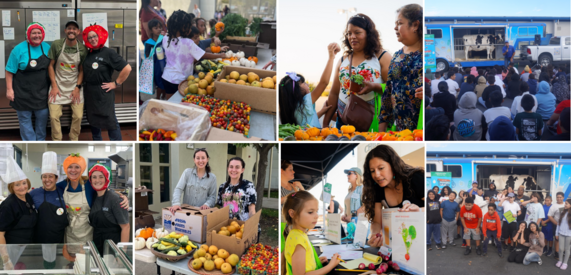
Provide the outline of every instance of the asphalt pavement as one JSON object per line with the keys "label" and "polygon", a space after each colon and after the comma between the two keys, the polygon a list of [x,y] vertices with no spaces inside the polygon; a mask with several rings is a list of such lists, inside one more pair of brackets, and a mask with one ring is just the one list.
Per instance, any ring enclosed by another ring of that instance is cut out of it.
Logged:
{"label": "asphalt pavement", "polygon": [[497,248],[492,245],[488,245],[488,252],[487,256],[480,256],[476,254],[475,242],[472,240],[472,252],[468,255],[464,255],[466,248],[461,247],[462,243],[462,239],[455,239],[456,246],[446,246],[446,249],[437,250],[432,240],[432,250],[427,252],[427,275],[438,275],[479,274],[499,274],[503,275],[514,274],[520,275],[529,274],[570,274],[570,269],[563,271],[555,266],[557,261],[554,257],[540,256],[543,262],[541,266],[534,262],[526,266],[522,264],[511,263],[507,261],[509,250],[502,250],[503,258],[498,257]]}

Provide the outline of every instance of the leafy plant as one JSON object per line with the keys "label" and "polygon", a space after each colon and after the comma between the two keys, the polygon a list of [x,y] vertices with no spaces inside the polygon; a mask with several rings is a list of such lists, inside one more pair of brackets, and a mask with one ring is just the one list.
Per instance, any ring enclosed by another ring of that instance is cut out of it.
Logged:
{"label": "leafy plant", "polygon": [[351,80],[359,85],[363,85],[364,79],[364,77],[363,76],[359,74],[356,74],[351,76]]}
{"label": "leafy plant", "polygon": [[262,19],[257,17],[256,19],[255,17],[249,27],[251,32],[252,36],[256,36],[257,34],[262,32],[261,27],[261,22],[263,21]]}
{"label": "leafy plant", "polygon": [[416,239],[416,233],[417,235],[416,228],[413,226],[408,227],[403,223],[402,222],[400,229],[402,238],[406,248],[405,260],[406,258],[407,262],[410,258],[409,250],[411,246],[413,240]]}
{"label": "leafy plant", "polygon": [[[245,29],[248,23],[248,20],[239,14],[231,13],[222,18],[222,22],[224,23],[224,30],[219,36],[219,40],[223,40],[228,36],[245,36]],[[215,27],[211,27],[211,33],[215,33]]]}

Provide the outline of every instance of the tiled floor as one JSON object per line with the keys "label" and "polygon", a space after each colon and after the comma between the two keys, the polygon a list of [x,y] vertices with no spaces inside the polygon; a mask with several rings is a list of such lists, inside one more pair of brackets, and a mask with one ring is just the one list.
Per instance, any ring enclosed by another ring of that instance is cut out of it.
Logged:
{"label": "tiled floor", "polygon": [[[136,123],[129,123],[125,124],[120,124],[122,136],[123,141],[136,141],[138,136],[137,132],[137,127]],[[0,141],[21,141],[19,129],[12,130],[4,130],[0,131]],[[80,141],[92,141],[92,137],[91,130],[89,126],[82,126],[81,131],[79,138]],[[63,141],[69,141],[69,128],[63,126]],[[48,126],[47,131],[46,141],[52,141],[51,134],[51,128]],[[105,129],[102,133],[102,139],[108,141],[109,138]]]}

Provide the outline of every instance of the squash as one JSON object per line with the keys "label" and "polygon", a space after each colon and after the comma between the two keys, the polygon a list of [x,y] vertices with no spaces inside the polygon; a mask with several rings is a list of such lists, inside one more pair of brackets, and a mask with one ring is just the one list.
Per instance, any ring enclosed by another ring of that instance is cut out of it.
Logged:
{"label": "squash", "polygon": [[309,139],[309,135],[304,131],[300,129],[295,131],[294,134],[294,136],[298,139],[303,140],[307,140]]}
{"label": "squash", "polygon": [[239,59],[244,57],[245,55],[246,54],[242,51],[239,51],[236,53],[236,57]]}
{"label": "squash", "polygon": [[145,239],[141,237],[136,237],[138,238],[135,238],[134,242],[135,250],[139,250],[145,248]]}
{"label": "squash", "polygon": [[150,250],[151,248],[152,250],[152,245],[158,242],[158,239],[153,237],[151,237],[147,239],[145,243],[147,248]]}
{"label": "squash", "polygon": [[347,134],[351,134],[355,132],[355,127],[350,125],[344,125],[340,127],[342,128],[341,129],[342,133]]}
{"label": "squash", "polygon": [[137,230],[136,229],[135,236],[136,237],[138,237],[140,235],[141,231],[145,229],[146,228],[141,228]]}
{"label": "squash", "polygon": [[141,237],[145,239],[145,240],[151,237],[152,237],[154,230],[153,228],[148,228],[148,227],[144,229],[143,229],[137,237]]}
{"label": "squash", "polygon": [[159,228],[154,231],[152,237],[159,239],[165,237],[169,234],[169,232],[163,228]]}
{"label": "squash", "polygon": [[220,53],[221,49],[221,47],[219,46],[212,46],[211,48],[211,52],[214,53]]}
{"label": "squash", "polygon": [[320,136],[326,137],[331,134],[332,134],[332,132],[329,127],[324,128],[322,129],[320,134],[322,135]]}
{"label": "squash", "polygon": [[246,61],[248,61],[248,60],[244,58],[240,58],[240,60],[239,61],[241,66],[244,66],[249,67],[247,66],[246,65]]}
{"label": "squash", "polygon": [[215,30],[217,31],[221,31],[223,30],[225,26],[223,22],[217,22],[215,25]]}
{"label": "squash", "polygon": [[318,128],[314,127],[307,129],[306,132],[309,136],[310,137],[315,137],[319,135],[320,134],[320,130]]}
{"label": "squash", "polygon": [[248,57],[249,62],[250,61],[254,61],[257,65],[258,61],[258,58],[254,56],[250,56],[252,57]]}
{"label": "squash", "polygon": [[234,53],[230,50],[226,52],[226,57],[228,58],[232,58]]}
{"label": "squash", "polygon": [[231,65],[234,66],[241,66],[240,62],[236,60],[235,60],[233,61],[232,61]]}

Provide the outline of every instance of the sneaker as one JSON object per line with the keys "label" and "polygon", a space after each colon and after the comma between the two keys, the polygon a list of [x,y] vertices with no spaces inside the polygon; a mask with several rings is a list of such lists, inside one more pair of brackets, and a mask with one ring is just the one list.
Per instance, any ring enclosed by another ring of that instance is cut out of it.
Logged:
{"label": "sneaker", "polygon": [[446,249],[446,245],[442,245],[441,249],[442,247],[442,249]]}
{"label": "sneaker", "polygon": [[567,264],[562,264],[560,269],[562,270],[566,270],[568,266]]}
{"label": "sneaker", "polygon": [[507,250],[508,246],[508,245],[504,243],[503,246],[503,250]]}
{"label": "sneaker", "polygon": [[554,251],[553,248],[550,248],[547,253],[546,256],[550,257],[553,256]]}
{"label": "sneaker", "polygon": [[542,265],[542,262],[541,257],[538,262],[538,265]]}
{"label": "sneaker", "polygon": [[547,246],[545,246],[543,250],[543,254],[547,254],[548,250],[549,250]]}
{"label": "sneaker", "polygon": [[460,239],[461,238],[460,234],[457,234],[455,238],[456,239]]}
{"label": "sneaker", "polygon": [[487,253],[485,252],[481,255],[485,257],[486,255],[487,257]]}
{"label": "sneaker", "polygon": [[502,251],[498,252],[499,257],[502,258],[503,258],[502,252],[500,252]]}
{"label": "sneaker", "polygon": [[481,255],[481,248],[478,246],[476,249],[476,251],[477,255]]}
{"label": "sneaker", "polygon": [[469,255],[470,254],[472,249],[470,248],[472,247],[466,247],[466,251],[465,251],[464,255]]}
{"label": "sneaker", "polygon": [[557,260],[559,260],[559,254],[560,253],[556,252],[554,254],[555,256],[553,257]]}
{"label": "sneaker", "polygon": [[562,264],[562,261],[558,261],[556,264],[556,267],[560,268]]}
{"label": "sneaker", "polygon": [[432,250],[432,247],[429,243],[427,246],[427,250],[430,251]]}
{"label": "sneaker", "polygon": [[457,245],[453,242],[448,243],[453,246],[455,246]]}
{"label": "sneaker", "polygon": [[463,242],[462,247],[467,247],[466,244],[465,245]]}
{"label": "sneaker", "polygon": [[436,244],[436,249],[439,250],[441,249],[441,245],[440,244]]}

